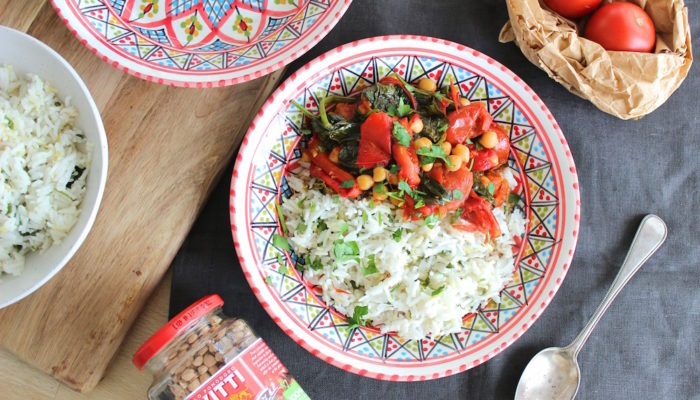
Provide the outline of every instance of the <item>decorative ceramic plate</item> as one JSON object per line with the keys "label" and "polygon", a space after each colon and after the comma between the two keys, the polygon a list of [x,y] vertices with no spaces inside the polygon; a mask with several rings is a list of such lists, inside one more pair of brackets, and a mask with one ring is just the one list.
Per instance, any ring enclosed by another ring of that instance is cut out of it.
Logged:
{"label": "decorative ceramic plate", "polygon": [[339,20],[352,0],[52,0],[52,4],[72,32],[89,48],[108,62],[138,77],[174,86],[197,87],[225,86],[257,78],[281,68],[303,54],[322,39]]}
{"label": "decorative ceramic plate", "polygon": [[[348,371],[373,378],[400,381],[426,380],[450,375],[483,363],[500,352],[524,333],[543,311],[564,279],[574,251],[578,233],[580,204],[576,170],[565,139],[553,117],[537,95],[520,79],[505,67],[477,51],[448,41],[416,36],[389,36],[350,43],[324,54],[295,73],[270,96],[245,137],[234,168],[230,198],[230,214],[234,243],[246,277],[254,293],[275,322],[294,340],[319,358]],[[521,208],[529,223],[515,262],[515,273],[496,301],[492,301],[475,313],[465,316],[461,332],[440,337],[410,340],[364,327],[350,328],[346,318],[324,303],[301,278],[290,261],[296,258],[273,246],[272,236],[279,231],[274,200],[282,202],[291,195],[286,179],[287,167],[302,156],[298,147],[302,113],[289,103],[292,99],[312,109],[328,94],[346,95],[373,84],[389,73],[398,73],[409,82],[428,76],[444,86],[454,79],[462,95],[473,101],[484,101],[496,121],[510,134],[512,145],[509,166],[521,184]],[[290,265],[280,265],[277,255],[283,260]]]}

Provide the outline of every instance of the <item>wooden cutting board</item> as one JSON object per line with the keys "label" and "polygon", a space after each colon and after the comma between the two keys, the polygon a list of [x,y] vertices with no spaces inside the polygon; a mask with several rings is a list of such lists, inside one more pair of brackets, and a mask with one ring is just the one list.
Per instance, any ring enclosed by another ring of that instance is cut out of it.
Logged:
{"label": "wooden cutting board", "polygon": [[261,79],[227,88],[199,89],[170,88],[127,75],[104,62],[79,43],[62,23],[47,0],[0,0],[0,24],[27,32],[52,47],[71,63],[87,84],[101,112],[109,142],[109,165],[107,185],[95,224],[82,247],[62,271],[39,290],[21,302],[0,311],[0,345],[29,363],[49,373],[77,390],[87,391],[95,387],[147,298],[166,271],[215,183],[233,155],[253,116],[280,78],[282,71]]}

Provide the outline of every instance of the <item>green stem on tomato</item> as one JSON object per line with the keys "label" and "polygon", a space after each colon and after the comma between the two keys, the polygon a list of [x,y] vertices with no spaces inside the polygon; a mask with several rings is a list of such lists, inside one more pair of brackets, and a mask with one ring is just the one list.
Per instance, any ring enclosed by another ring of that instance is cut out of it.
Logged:
{"label": "green stem on tomato", "polygon": [[332,125],[328,119],[326,108],[326,104],[339,103],[355,103],[358,99],[354,97],[346,97],[342,96],[330,95],[322,99],[319,106],[319,111],[321,120],[324,128],[327,129],[331,129]]}

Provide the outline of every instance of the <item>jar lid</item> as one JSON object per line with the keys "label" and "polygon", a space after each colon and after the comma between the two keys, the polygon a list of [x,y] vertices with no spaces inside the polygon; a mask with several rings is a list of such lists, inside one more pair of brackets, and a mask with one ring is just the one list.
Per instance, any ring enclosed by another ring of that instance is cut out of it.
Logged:
{"label": "jar lid", "polygon": [[215,294],[202,298],[177,315],[150,337],[135,353],[132,359],[133,364],[139,369],[143,369],[146,363],[157,353],[162,349],[174,338],[184,332],[198,321],[202,317],[214,309],[225,304],[219,295]]}

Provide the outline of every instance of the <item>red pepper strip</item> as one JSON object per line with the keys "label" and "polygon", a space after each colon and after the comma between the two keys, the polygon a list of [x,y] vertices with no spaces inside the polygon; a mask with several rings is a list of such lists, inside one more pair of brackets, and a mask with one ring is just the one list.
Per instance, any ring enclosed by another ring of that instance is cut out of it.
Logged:
{"label": "red pepper strip", "polygon": [[420,175],[419,177],[420,166],[417,154],[413,146],[406,147],[394,142],[392,148],[393,152],[393,156],[400,168],[398,175],[398,180],[405,180],[411,188],[417,187],[420,182]]}
{"label": "red pepper strip", "polygon": [[456,87],[454,83],[454,81],[452,77],[450,77],[450,92],[451,100],[453,101],[455,109],[459,110],[461,106],[459,92]]}
{"label": "red pepper strip", "polygon": [[379,81],[379,83],[384,84],[390,84],[397,85],[402,88],[402,89],[407,96],[411,102],[411,106],[415,111],[418,107],[417,102],[415,98],[412,94],[404,85],[400,80],[394,77],[390,76],[386,76]]}
{"label": "red pepper strip", "polygon": [[[348,197],[353,198],[359,196],[362,192],[357,185],[354,177],[349,173],[332,162],[324,152],[319,151],[320,140],[314,135],[309,142],[309,147],[306,152],[310,158],[312,165],[310,172],[316,177],[323,180],[327,185],[344,197]],[[347,180],[352,180],[354,184],[352,188],[340,188],[341,184]]]}
{"label": "red pepper strip", "polygon": [[391,155],[382,151],[375,142],[367,141],[361,141],[356,162],[357,167],[360,168],[370,169],[379,166],[387,166],[391,158]]}
{"label": "red pepper strip", "polygon": [[389,162],[391,158],[391,141],[393,122],[392,118],[388,114],[381,112],[377,112],[370,115],[361,126],[361,134],[356,165],[361,168],[371,168],[379,165],[386,166]]}
{"label": "red pepper strip", "polygon": [[477,232],[478,230],[478,228],[474,225],[455,224],[451,226],[455,227],[454,228],[467,232]]}
{"label": "red pepper strip", "polygon": [[328,173],[332,177],[342,183],[343,182],[349,180],[354,180],[354,176],[332,162],[324,152],[318,151],[317,145],[321,142],[314,136],[309,142],[309,155],[312,163],[318,166]]}
{"label": "red pepper strip", "polygon": [[473,190],[463,204],[464,211],[461,217],[476,226],[478,230],[484,233],[488,233],[491,239],[498,238],[501,234],[500,228],[497,221],[492,212],[492,205],[480,197],[474,192],[474,191]]}
{"label": "red pepper strip", "polygon": [[311,165],[310,170],[310,174],[315,177],[321,179],[324,183],[335,191],[340,195],[347,198],[355,198],[361,195],[362,191],[358,188],[356,184],[351,188],[347,189],[341,187],[341,183],[339,182],[324,171],[320,167],[315,165]]}

